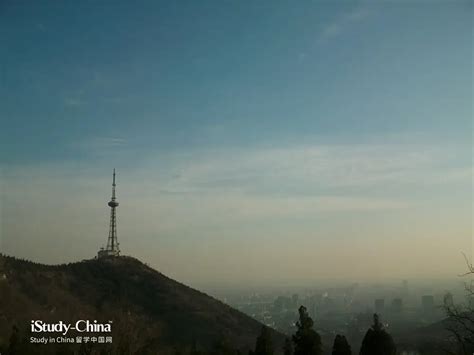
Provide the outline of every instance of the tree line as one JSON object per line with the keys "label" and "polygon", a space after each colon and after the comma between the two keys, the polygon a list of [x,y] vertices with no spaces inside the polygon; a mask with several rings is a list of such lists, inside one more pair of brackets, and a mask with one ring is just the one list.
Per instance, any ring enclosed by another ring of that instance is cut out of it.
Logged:
{"label": "tree line", "polygon": [[[299,319],[296,325],[296,333],[290,338],[286,338],[283,348],[284,355],[323,355],[323,350],[321,337],[313,328],[314,324],[305,307],[301,306],[298,311],[299,313]],[[380,321],[378,315],[374,313],[374,323],[368,330],[363,340],[359,355],[396,355],[396,347],[391,335],[387,333]],[[275,351],[269,330],[266,326],[263,326],[260,334],[256,341],[255,350],[251,351],[249,355],[274,355]],[[332,355],[353,355],[352,349],[345,336],[337,334],[335,338],[332,349]]]}

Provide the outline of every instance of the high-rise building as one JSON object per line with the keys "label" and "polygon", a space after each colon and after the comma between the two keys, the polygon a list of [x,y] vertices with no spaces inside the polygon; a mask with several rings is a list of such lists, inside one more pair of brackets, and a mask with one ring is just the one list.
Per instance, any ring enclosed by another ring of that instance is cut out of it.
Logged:
{"label": "high-rise building", "polygon": [[402,288],[403,292],[406,292],[404,293],[408,292],[408,282],[407,280],[403,280],[402,283]]}
{"label": "high-rise building", "polygon": [[444,297],[444,305],[450,307],[454,306],[454,299],[452,293],[448,292]]}
{"label": "high-rise building", "polygon": [[293,293],[292,298],[293,307],[299,308],[299,296],[298,294],[294,294]]}
{"label": "high-rise building", "polygon": [[431,295],[423,295],[421,299],[422,308],[425,313],[432,313],[434,310],[434,297]]}
{"label": "high-rise building", "polygon": [[392,300],[391,308],[394,313],[399,313],[402,311],[403,307],[403,302],[401,298],[396,298]]}
{"label": "high-rise building", "polygon": [[376,299],[374,303],[375,308],[375,312],[379,314],[384,313],[385,309],[385,300],[383,299]]}
{"label": "high-rise building", "polygon": [[[320,295],[311,295],[309,298],[309,307],[310,315],[314,320],[317,316],[317,306],[320,302],[320,297],[317,297]],[[319,298],[319,303],[318,301]]]}

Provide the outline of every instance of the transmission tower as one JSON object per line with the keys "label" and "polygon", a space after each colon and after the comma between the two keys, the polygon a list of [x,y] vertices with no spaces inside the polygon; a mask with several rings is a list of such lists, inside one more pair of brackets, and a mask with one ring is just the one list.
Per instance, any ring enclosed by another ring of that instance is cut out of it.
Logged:
{"label": "transmission tower", "polygon": [[116,175],[114,168],[113,172],[112,195],[111,199],[108,203],[108,206],[111,208],[109,232],[106,249],[102,248],[98,253],[98,258],[118,256],[120,255],[119,245],[117,237],[116,214],[116,208],[120,205],[116,199],[116,195],[115,191],[116,185],[115,179]]}

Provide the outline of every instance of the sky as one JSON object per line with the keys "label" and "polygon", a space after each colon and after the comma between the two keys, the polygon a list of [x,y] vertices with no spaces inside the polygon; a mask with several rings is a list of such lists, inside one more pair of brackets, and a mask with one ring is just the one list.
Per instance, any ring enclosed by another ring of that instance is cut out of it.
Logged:
{"label": "sky", "polygon": [[24,1],[0,0],[0,252],[49,264],[89,259],[107,242],[112,169],[117,169],[118,237],[123,254],[135,256],[169,276],[188,283],[274,283],[292,280],[345,279],[349,280],[424,277],[455,277],[465,269],[462,253],[472,256],[472,117],[473,7],[471,1],[297,1],[267,0],[138,1],[106,0]]}

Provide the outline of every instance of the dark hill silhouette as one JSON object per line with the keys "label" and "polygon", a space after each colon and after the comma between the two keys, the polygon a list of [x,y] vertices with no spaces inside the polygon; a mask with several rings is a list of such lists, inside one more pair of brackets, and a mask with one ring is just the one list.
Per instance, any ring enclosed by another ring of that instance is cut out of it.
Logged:
{"label": "dark hill silhouette", "polygon": [[[459,326],[449,318],[444,319],[428,325],[400,332],[397,336],[397,347],[401,350],[410,350],[417,349],[421,354],[440,355],[444,355],[450,353],[461,353],[454,342],[452,335],[448,329],[456,328]],[[471,350],[469,354],[474,353]]]}
{"label": "dark hill silhouette", "polygon": [[[113,352],[120,350],[126,353],[145,353],[175,354],[177,350],[184,350],[197,347],[204,350],[211,348],[213,344],[224,339],[244,352],[253,347],[261,329],[260,323],[214,298],[171,279],[131,257],[123,257],[98,260],[94,259],[70,264],[49,266],[4,256],[0,256],[0,347],[6,347],[15,325],[26,340],[29,336],[30,320],[35,319],[51,322],[63,321],[73,323],[80,319],[96,320],[105,323],[112,319]],[[280,333],[270,331],[276,344],[283,344],[284,338]],[[34,351],[40,351],[37,344]]]}

